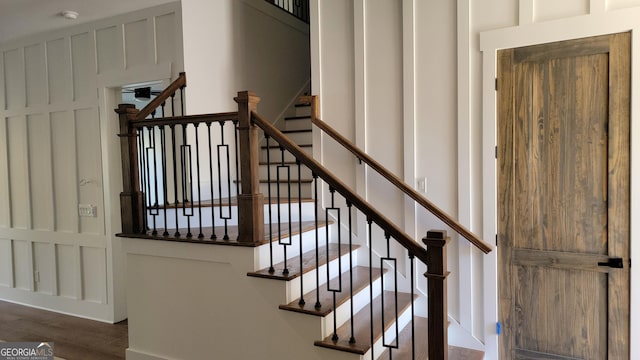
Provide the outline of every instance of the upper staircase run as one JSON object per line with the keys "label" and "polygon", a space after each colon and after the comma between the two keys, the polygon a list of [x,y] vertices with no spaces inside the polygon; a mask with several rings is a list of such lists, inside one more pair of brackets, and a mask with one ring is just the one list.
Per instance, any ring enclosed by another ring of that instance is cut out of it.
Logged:
{"label": "upper staircase run", "polygon": [[[482,352],[448,346],[446,245],[449,238],[444,231],[429,231],[423,241],[426,249],[312,157],[312,123],[332,137],[336,132],[318,119],[318,97],[302,97],[294,116],[287,118],[282,132],[257,112],[259,98],[250,92],[240,92],[235,99],[238,104],[238,112],[189,116],[182,115],[183,106],[175,103],[175,97],[181,100],[187,77],[182,73],[178,80],[152,102],[151,107],[139,111],[129,105],[119,105],[122,152],[123,156],[122,237],[254,247],[259,255],[246,276],[285,283],[285,302],[273,305],[273,310],[316,319],[319,337],[308,345],[337,350],[354,359],[482,359]],[[350,143],[346,148],[389,180],[417,202],[483,251],[488,253],[491,247],[417,193]],[[426,268],[428,295],[418,289],[419,276]],[[366,231],[358,231],[358,222],[362,222]]]}

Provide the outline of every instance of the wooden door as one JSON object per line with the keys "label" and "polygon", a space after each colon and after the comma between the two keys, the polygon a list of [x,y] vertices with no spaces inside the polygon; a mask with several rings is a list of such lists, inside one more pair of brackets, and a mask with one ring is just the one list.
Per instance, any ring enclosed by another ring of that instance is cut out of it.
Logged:
{"label": "wooden door", "polygon": [[498,55],[498,189],[499,314],[503,330],[500,336],[500,359],[629,359],[629,198],[629,153],[630,33],[625,33],[500,51]]}

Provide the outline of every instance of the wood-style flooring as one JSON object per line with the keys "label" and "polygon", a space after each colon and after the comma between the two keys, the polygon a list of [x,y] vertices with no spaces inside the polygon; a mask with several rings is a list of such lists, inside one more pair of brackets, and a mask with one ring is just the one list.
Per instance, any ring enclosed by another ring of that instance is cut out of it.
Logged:
{"label": "wood-style flooring", "polygon": [[125,359],[125,350],[128,346],[128,326],[126,320],[114,325],[75,317],[6,302],[0,301],[0,339],[9,342],[25,341],[32,342],[48,341],[54,343],[55,356],[70,360],[108,360]]}

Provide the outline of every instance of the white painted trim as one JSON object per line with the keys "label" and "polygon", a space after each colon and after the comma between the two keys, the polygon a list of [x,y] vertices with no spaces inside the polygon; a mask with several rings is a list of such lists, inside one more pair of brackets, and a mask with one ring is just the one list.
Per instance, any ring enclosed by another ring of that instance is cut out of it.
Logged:
{"label": "white painted trim", "polygon": [[147,353],[140,350],[132,349],[127,347],[126,352],[126,359],[131,360],[166,360],[166,358],[160,356]]}
{"label": "white painted trim", "polygon": [[534,0],[519,0],[519,24],[523,25],[526,24],[530,24],[534,22],[535,15],[534,4]]}
{"label": "white painted trim", "polygon": [[[408,184],[414,186],[416,182],[416,78],[416,23],[416,4],[415,0],[403,0],[402,8],[403,39],[403,121],[403,136],[404,144],[403,155],[404,181]],[[404,229],[414,238],[419,238],[417,231],[417,203],[405,196],[404,199]],[[408,267],[405,273],[408,274]]]}
{"label": "white painted trim", "polygon": [[[366,39],[366,0],[355,0],[353,3],[354,9],[353,16],[354,56],[354,137],[353,141],[357,147],[367,152],[367,135],[366,131],[367,113],[367,74]],[[366,200],[368,199],[367,190],[367,182],[369,167],[363,164],[359,164],[356,168],[354,173],[355,177],[355,191]],[[368,227],[366,221],[366,217],[358,211],[356,220],[357,224],[358,234],[362,234],[361,239],[363,245],[368,246]]]}
{"label": "white painted trim", "polygon": [[[623,32],[630,31],[634,33],[640,30],[640,7],[636,7],[558,20],[488,31],[480,33],[480,46],[483,56],[483,162],[483,172],[484,234],[485,238],[497,231],[496,192],[497,181],[495,171],[494,147],[496,136],[496,93],[492,90],[496,72],[496,50]],[[640,97],[635,89],[640,89],[640,60],[640,39],[636,36],[632,36],[631,56],[633,60],[631,66],[631,207],[631,239],[635,238],[640,229],[640,187],[634,186],[640,179],[640,129],[637,125],[640,121],[640,112],[632,110],[640,107]],[[631,267],[631,290],[630,339],[640,338],[640,267]],[[495,300],[497,307],[497,257],[494,251],[485,261],[485,304]],[[490,311],[488,304],[485,316],[487,334],[497,319],[497,311]],[[631,358],[640,358],[640,343],[630,341]],[[640,259],[640,245],[631,241],[631,258]],[[489,350],[493,351],[488,343],[487,354],[489,358]]]}
{"label": "white painted trim", "polygon": [[[322,15],[320,4],[321,0],[312,0],[310,3],[310,31],[311,79],[311,94],[322,94],[322,61],[321,30],[320,25],[322,22]],[[323,163],[322,136],[322,131],[312,126],[313,157],[321,163]],[[318,116],[322,117],[323,101],[319,98]]]}
{"label": "white painted trim", "polygon": [[[471,11],[469,0],[457,0],[457,49],[458,57],[457,70],[458,88],[457,92],[458,110],[458,203],[458,218],[460,223],[470,228],[472,224],[472,185],[470,181],[463,179],[470,179],[472,171],[471,154],[470,94],[470,35]],[[471,244],[465,241],[459,241],[458,251],[459,265],[458,285],[460,317],[459,322],[462,327],[472,334],[473,327],[473,302],[471,296],[461,296],[472,289],[472,279]],[[453,239],[458,240],[457,235]]]}

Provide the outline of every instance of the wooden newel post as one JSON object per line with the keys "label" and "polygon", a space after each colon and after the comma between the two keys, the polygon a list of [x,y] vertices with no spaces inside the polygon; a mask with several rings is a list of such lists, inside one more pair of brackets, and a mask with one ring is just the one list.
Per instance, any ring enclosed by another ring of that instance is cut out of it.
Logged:
{"label": "wooden newel post", "polygon": [[441,230],[430,230],[422,241],[427,245],[427,271],[424,275],[428,278],[428,334],[429,338],[428,347],[428,358],[431,360],[444,360],[448,359],[448,322],[447,299],[447,277],[449,274],[446,263],[446,245],[449,240],[445,231]]}
{"label": "wooden newel post", "polygon": [[237,195],[238,201],[239,242],[248,243],[256,243],[264,241],[264,198],[259,189],[259,158],[258,127],[251,123],[251,111],[256,111],[260,98],[250,91],[241,91],[235,99],[238,105],[239,131],[241,194]]}
{"label": "wooden newel post", "polygon": [[123,234],[136,234],[146,232],[146,225],[144,197],[140,189],[138,162],[137,132],[129,123],[130,119],[134,117],[138,112],[134,105],[128,104],[120,104],[115,111],[119,114],[120,134],[121,151],[123,184],[123,190],[120,194],[122,230]]}

